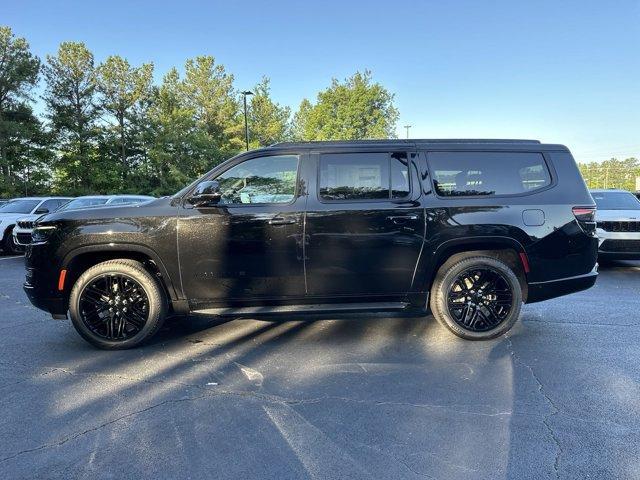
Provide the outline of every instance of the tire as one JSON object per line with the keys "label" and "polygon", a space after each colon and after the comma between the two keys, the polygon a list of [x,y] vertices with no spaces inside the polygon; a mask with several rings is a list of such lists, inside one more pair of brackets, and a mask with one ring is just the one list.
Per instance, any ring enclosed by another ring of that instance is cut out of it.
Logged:
{"label": "tire", "polygon": [[22,253],[21,249],[15,242],[13,236],[13,227],[9,227],[5,232],[5,235],[2,244],[2,248],[5,254],[17,254]]}
{"label": "tire", "polygon": [[[522,304],[522,290],[517,276],[507,264],[493,257],[473,255],[468,255],[451,262],[446,262],[438,271],[430,293],[430,307],[435,318],[450,331],[459,337],[470,340],[484,340],[497,337],[510,330],[519,317]],[[510,300],[510,307],[505,307]]]}
{"label": "tire", "polygon": [[168,309],[166,296],[157,279],[145,269],[140,262],[127,259],[117,259],[100,263],[88,269],[77,279],[70,293],[69,306],[71,320],[77,332],[89,343],[101,349],[114,350],[133,348],[150,339],[162,326]]}

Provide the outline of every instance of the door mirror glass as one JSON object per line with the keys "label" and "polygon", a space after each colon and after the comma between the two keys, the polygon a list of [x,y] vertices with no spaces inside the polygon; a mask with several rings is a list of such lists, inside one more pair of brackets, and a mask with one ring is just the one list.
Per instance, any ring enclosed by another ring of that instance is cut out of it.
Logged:
{"label": "door mirror glass", "polygon": [[209,204],[215,204],[219,202],[221,198],[221,194],[218,181],[214,180],[210,181],[204,181],[198,184],[188,200],[192,205],[201,206]]}

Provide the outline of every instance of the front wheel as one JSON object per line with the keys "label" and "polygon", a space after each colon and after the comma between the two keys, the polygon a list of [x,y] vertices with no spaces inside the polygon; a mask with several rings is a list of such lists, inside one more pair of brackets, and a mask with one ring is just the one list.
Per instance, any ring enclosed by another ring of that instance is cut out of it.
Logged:
{"label": "front wheel", "polygon": [[75,328],[82,337],[96,347],[110,350],[131,348],[140,344],[154,335],[161,327],[167,311],[166,298],[162,289],[158,282],[139,262],[126,259],[119,259],[100,263],[86,270],[75,283],[71,291],[69,306],[71,319]]}
{"label": "front wheel", "polygon": [[449,265],[445,264],[438,272],[431,291],[431,310],[437,320],[459,337],[467,339],[478,340],[494,338],[508,331],[518,319],[522,303],[522,292],[518,278],[509,266],[495,258],[483,256],[469,256]]}
{"label": "front wheel", "polygon": [[6,231],[4,241],[2,242],[2,246],[5,253],[10,254],[19,254],[23,252],[22,247],[17,244],[16,243],[13,236],[13,228],[11,228]]}

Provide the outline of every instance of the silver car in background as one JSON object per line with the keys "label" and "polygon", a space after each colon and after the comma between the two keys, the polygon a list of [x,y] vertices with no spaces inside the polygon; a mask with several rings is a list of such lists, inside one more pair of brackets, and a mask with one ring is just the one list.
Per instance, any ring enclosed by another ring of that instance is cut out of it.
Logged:
{"label": "silver car in background", "polygon": [[0,207],[0,247],[5,253],[12,254],[21,253],[23,249],[21,245],[15,242],[15,236],[13,233],[16,227],[16,223],[18,219],[26,216],[33,218],[38,218],[43,215],[54,211],[71,199],[70,197],[26,197],[11,200]]}
{"label": "silver car in background", "polygon": [[[73,210],[102,207],[107,206],[126,205],[141,204],[155,199],[155,197],[139,195],[94,195],[90,196],[85,196],[77,197],[66,203],[56,211],[69,210]],[[31,241],[31,235],[36,221],[42,215],[19,218],[13,230],[14,243],[22,247],[28,245]]]}
{"label": "silver car in background", "polygon": [[640,259],[640,200],[633,194],[624,190],[591,190],[591,194],[597,205],[596,219],[599,242],[599,259]]}

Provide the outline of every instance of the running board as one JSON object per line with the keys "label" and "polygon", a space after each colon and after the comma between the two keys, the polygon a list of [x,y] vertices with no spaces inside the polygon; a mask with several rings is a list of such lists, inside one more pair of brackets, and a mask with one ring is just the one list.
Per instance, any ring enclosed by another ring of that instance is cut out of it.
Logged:
{"label": "running board", "polygon": [[379,312],[403,310],[409,307],[409,303],[403,302],[373,302],[369,303],[352,303],[330,304],[306,304],[274,306],[232,307],[208,308],[206,309],[194,310],[190,313],[204,315],[254,315],[273,314],[296,313],[332,313],[351,312],[370,311]]}

